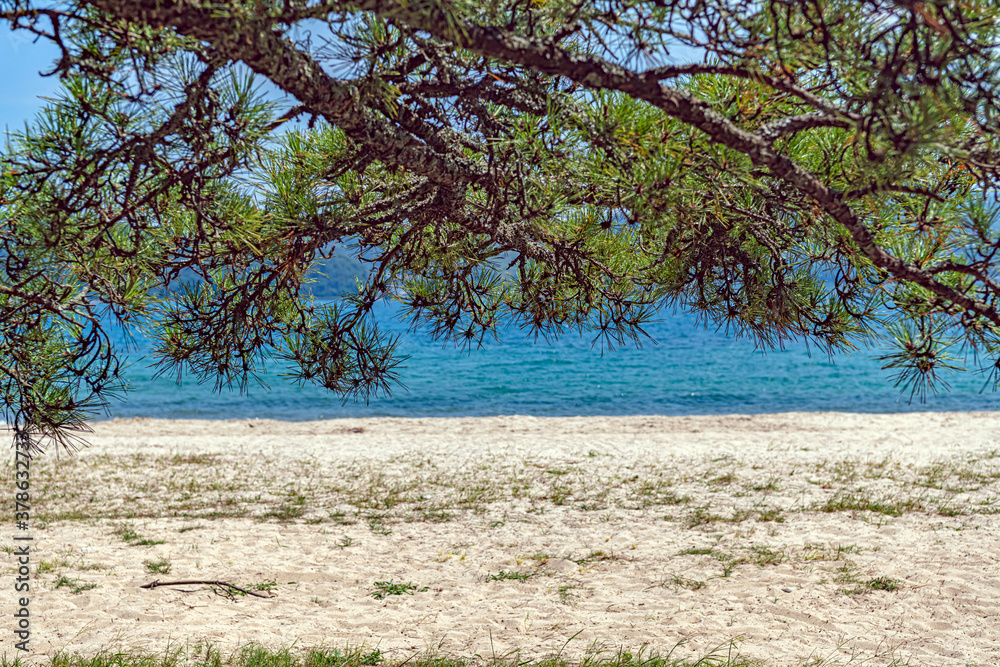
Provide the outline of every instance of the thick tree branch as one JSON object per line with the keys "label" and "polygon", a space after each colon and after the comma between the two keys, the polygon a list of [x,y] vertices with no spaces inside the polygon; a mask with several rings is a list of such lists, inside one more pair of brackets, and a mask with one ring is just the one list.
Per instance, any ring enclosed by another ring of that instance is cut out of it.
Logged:
{"label": "thick tree branch", "polygon": [[989,275],[980,270],[972,266],[951,261],[945,261],[927,268],[928,273],[935,275],[940,273],[955,272],[971,276],[982,283],[984,287],[997,297],[1000,297],[1000,284],[991,279]]}
{"label": "thick tree branch", "polygon": [[774,120],[760,127],[758,131],[759,135],[771,144],[778,139],[808,129],[827,127],[849,128],[852,124],[827,112],[813,112]]}
{"label": "thick tree branch", "polygon": [[266,77],[305,106],[369,147],[387,164],[405,167],[444,185],[460,182],[478,183],[487,177],[486,170],[462,155],[439,153],[375,114],[361,99],[363,93],[357,82],[337,80],[325,73],[310,55],[300,50],[274,30],[271,19],[254,14],[241,3],[207,7],[195,2],[150,3],[139,0],[93,0],[88,4],[124,19],[157,27],[170,26],[182,34],[208,42],[221,56],[243,62],[256,72]]}
{"label": "thick tree branch", "polygon": [[643,78],[652,81],[702,74],[737,77],[763,83],[776,90],[790,94],[826,114],[856,122],[860,120],[860,115],[846,112],[829,101],[818,96],[788,79],[768,75],[745,68],[720,65],[692,64],[688,65],[667,66],[645,71],[638,75]]}

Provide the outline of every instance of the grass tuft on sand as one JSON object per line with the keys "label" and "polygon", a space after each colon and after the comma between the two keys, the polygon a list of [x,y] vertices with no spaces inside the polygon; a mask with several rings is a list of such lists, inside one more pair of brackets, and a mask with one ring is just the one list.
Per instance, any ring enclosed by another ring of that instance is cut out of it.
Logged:
{"label": "grass tuft on sand", "polygon": [[272,649],[256,644],[247,644],[226,656],[213,646],[199,646],[169,649],[161,653],[151,653],[133,649],[107,649],[91,656],[74,653],[56,653],[47,665],[18,658],[11,660],[5,655],[0,658],[0,667],[98,667],[422,667],[761,667],[762,663],[740,659],[736,645],[726,644],[694,661],[672,658],[673,649],[664,656],[641,647],[636,653],[620,650],[616,652],[592,651],[580,660],[566,660],[559,655],[535,661],[523,661],[516,653],[494,656],[451,657],[432,654],[416,655],[401,659],[387,659],[378,648],[365,647],[340,649],[320,647],[304,650],[292,648]]}

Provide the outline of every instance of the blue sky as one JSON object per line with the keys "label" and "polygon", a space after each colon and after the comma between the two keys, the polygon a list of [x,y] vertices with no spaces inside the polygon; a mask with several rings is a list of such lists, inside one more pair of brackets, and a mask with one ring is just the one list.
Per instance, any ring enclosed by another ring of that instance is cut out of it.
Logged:
{"label": "blue sky", "polygon": [[33,44],[28,34],[22,31],[11,31],[4,26],[0,34],[0,79],[3,83],[3,93],[0,97],[0,129],[12,130],[21,128],[25,120],[30,119],[44,103],[39,97],[51,95],[58,89],[57,77],[42,78],[39,71],[50,69],[58,57],[58,50],[45,40]]}
{"label": "blue sky", "polygon": [[[26,121],[31,119],[44,103],[41,97],[51,96],[58,90],[58,77],[42,78],[39,73],[50,70],[59,55],[59,50],[43,38],[34,43],[30,34],[24,31],[11,31],[5,24],[0,27],[0,81],[3,92],[0,96],[0,133],[21,128]],[[671,56],[666,58],[666,62],[690,62],[699,60],[695,51],[682,47],[676,47]],[[276,92],[274,97],[280,100],[283,96]]]}
{"label": "blue sky", "polygon": [[[58,77],[41,77],[40,72],[51,70],[59,55],[59,50],[46,40],[32,41],[25,31],[12,31],[0,28],[0,80],[3,92],[0,96],[0,132],[22,129],[24,122],[32,119],[45,103],[44,97],[53,96],[59,88]],[[280,100],[284,97],[276,90],[274,98]]]}

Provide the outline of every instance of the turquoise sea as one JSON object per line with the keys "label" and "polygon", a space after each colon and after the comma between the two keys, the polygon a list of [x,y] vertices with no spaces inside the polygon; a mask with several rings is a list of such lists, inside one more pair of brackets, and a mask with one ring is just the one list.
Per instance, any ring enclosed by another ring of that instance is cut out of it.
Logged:
{"label": "turquoise sea", "polygon": [[154,377],[146,360],[137,358],[128,372],[133,391],[110,407],[110,417],[200,418],[204,419],[257,418],[300,420],[377,416],[428,417],[504,415],[565,416],[656,414],[675,415],[817,411],[883,412],[1000,410],[1000,394],[984,387],[986,376],[973,371],[947,375],[952,390],[927,397],[926,404],[899,392],[877,358],[883,349],[840,355],[833,358],[798,341],[781,350],[756,350],[750,341],[736,339],[698,325],[693,315],[666,313],[647,329],[653,338],[637,350],[634,346],[603,352],[587,337],[568,335],[551,344],[526,338],[520,331],[508,332],[500,342],[487,342],[482,349],[463,352],[417,333],[410,333],[385,310],[378,317],[387,328],[401,334],[400,353],[410,355],[400,376],[407,388],[397,387],[391,397],[346,403],[320,388],[297,386],[281,376],[277,366],[267,375],[268,389],[252,385],[244,396],[237,391],[214,392],[212,383],[200,384],[192,378]]}

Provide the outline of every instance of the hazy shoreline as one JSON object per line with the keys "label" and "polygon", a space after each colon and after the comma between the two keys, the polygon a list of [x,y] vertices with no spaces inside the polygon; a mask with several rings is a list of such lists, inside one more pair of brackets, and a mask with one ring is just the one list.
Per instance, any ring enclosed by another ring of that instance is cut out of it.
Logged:
{"label": "hazy shoreline", "polygon": [[498,451],[584,453],[595,443],[605,442],[617,453],[661,452],[679,454],[705,453],[714,449],[735,454],[741,448],[766,446],[776,438],[807,438],[815,447],[832,448],[830,453],[864,455],[876,447],[882,456],[904,451],[920,452],[920,459],[1000,444],[1000,412],[977,412],[872,413],[798,412],[750,415],[543,417],[517,416],[471,417],[376,417],[287,422],[263,419],[204,420],[173,420],[149,418],[126,418],[93,423],[93,433],[85,436],[95,449],[105,451],[107,447],[131,449],[137,437],[156,451],[174,447],[187,451],[205,451],[236,446],[257,448],[263,453],[298,451],[308,456],[326,454],[339,456],[398,455],[415,450],[438,454],[460,454],[467,446],[483,444]]}

